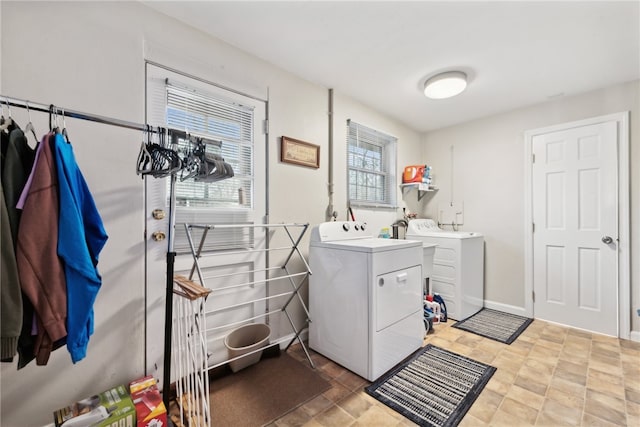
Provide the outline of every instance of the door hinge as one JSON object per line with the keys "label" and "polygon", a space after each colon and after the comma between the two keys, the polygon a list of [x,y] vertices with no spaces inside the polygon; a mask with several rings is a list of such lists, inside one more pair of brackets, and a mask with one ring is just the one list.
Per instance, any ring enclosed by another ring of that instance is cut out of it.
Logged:
{"label": "door hinge", "polygon": [[535,230],[535,223],[532,223],[532,231],[534,234]]}
{"label": "door hinge", "polygon": [[535,155],[536,154],[532,153],[532,163],[535,163]]}
{"label": "door hinge", "polygon": [[532,291],[532,299],[535,304],[535,291]]}
{"label": "door hinge", "polygon": [[262,130],[263,134],[268,134],[269,132],[269,122],[266,118],[264,121],[263,119],[263,128]]}

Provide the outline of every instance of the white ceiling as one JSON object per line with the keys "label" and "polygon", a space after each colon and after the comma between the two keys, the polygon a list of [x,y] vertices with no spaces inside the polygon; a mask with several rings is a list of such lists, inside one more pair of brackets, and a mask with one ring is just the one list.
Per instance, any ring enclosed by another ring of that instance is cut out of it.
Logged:
{"label": "white ceiling", "polygon": [[[496,2],[366,1],[291,1],[287,2],[265,1],[150,1],[145,4],[305,79],[349,96],[420,131],[428,131],[509,110],[640,78],[640,0],[619,2],[605,1]],[[449,69],[462,70],[470,76],[469,87],[461,95],[447,100],[429,100],[422,93],[423,82],[431,75]]]}

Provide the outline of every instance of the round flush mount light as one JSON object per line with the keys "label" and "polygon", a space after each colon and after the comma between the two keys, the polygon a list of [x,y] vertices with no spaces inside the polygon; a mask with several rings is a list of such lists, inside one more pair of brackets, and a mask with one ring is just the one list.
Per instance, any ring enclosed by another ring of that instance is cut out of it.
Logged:
{"label": "round flush mount light", "polygon": [[443,99],[452,97],[457,95],[464,91],[467,85],[467,76],[464,72],[458,71],[448,71],[436,75],[430,78],[425,82],[424,89],[424,93],[428,98],[437,99]]}

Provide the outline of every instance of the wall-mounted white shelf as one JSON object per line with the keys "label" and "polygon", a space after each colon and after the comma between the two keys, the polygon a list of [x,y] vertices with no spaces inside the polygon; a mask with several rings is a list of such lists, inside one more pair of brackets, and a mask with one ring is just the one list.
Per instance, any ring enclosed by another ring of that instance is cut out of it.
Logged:
{"label": "wall-mounted white shelf", "polygon": [[418,202],[422,199],[426,193],[430,192],[434,192],[438,191],[438,188],[428,184],[422,183],[405,183],[400,185],[403,195],[405,194],[405,190],[409,190],[416,189],[418,193]]}

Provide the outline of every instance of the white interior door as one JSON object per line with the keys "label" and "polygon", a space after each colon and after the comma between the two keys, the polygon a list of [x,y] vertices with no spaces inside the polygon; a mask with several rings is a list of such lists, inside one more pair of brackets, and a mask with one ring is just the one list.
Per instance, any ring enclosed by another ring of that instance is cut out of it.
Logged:
{"label": "white interior door", "polygon": [[618,205],[617,124],[613,121],[568,129],[535,136],[531,139],[534,158],[532,178],[534,234],[533,232],[533,258],[534,312],[537,318],[609,335],[618,336]]}
{"label": "white interior door", "polygon": [[[268,237],[263,228],[246,229],[215,229],[210,231],[205,241],[205,255],[199,260],[204,278],[202,285],[215,290],[206,300],[207,346],[209,366],[228,359],[223,340],[230,328],[215,327],[241,321],[265,313],[265,302],[246,303],[265,297],[267,290],[264,282],[266,262],[264,252],[249,250],[264,248]],[[264,224],[266,195],[264,183],[266,175],[263,124],[265,113],[265,103],[152,65],[147,66],[147,120],[153,126],[167,126],[166,79],[186,85],[197,94],[232,102],[252,109],[250,129],[245,131],[253,135],[251,186],[243,187],[244,197],[237,196],[236,205],[228,201],[222,206],[199,206],[195,197],[193,207],[186,202],[177,203],[174,231],[175,273],[189,277],[193,263],[189,250],[184,224]],[[146,357],[147,373],[163,381],[166,275],[167,240],[155,241],[154,232],[169,233],[169,178],[155,179],[148,176],[146,183],[146,298],[147,302],[146,323]],[[230,118],[224,123],[230,132],[236,129],[236,123]],[[199,247],[201,231],[193,231],[195,249]],[[187,113],[203,111],[201,106],[188,104]],[[156,218],[153,214],[154,209],[165,213],[162,218]],[[249,173],[242,170],[235,170],[235,178]],[[223,192],[225,188],[213,187],[205,190]],[[171,347],[179,349],[179,343],[173,342]],[[193,280],[199,282],[198,275],[194,273]],[[175,368],[171,380],[175,380]],[[266,321],[262,317],[257,322]]]}

